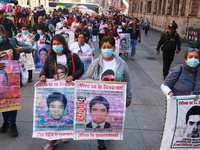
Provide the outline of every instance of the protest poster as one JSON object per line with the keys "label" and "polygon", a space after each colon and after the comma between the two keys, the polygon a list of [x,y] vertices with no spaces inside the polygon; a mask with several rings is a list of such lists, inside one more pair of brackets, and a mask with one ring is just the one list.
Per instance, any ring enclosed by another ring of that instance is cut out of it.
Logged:
{"label": "protest poster", "polygon": [[168,96],[167,105],[166,119],[164,131],[161,144],[161,150],[172,150],[188,149],[186,150],[196,149],[200,148],[200,100],[199,96],[192,95],[188,96],[174,96],[171,100]]}
{"label": "protest poster", "polygon": [[39,82],[35,84],[34,106],[33,123],[33,138],[39,138],[43,139],[52,140],[68,138],[73,138],[73,127],[74,105],[73,99],[74,89],[74,84],[73,82],[69,83],[67,83],[63,80],[64,81],[48,81],[44,83],[43,82]]}
{"label": "protest poster", "polygon": [[65,29],[67,30],[56,30],[55,34],[60,34],[64,36],[69,46],[73,43],[74,43],[74,31],[70,29]]}
{"label": "protest poster", "polygon": [[130,39],[130,34],[128,33],[120,33],[119,36],[120,37],[119,42],[119,53],[129,53],[130,51],[130,46],[131,48],[130,43],[131,40]]}
{"label": "protest poster", "polygon": [[34,70],[35,68],[33,57],[32,53],[26,53],[22,52],[21,54],[20,52],[20,56],[19,60],[22,66],[23,65],[24,65],[27,71],[28,70]]}
{"label": "protest poster", "polygon": [[90,81],[84,80],[86,81],[79,80],[75,80],[75,93],[74,103],[75,101],[74,110],[74,139],[79,140],[93,139],[118,140],[123,140],[123,133],[125,117],[126,92],[126,83],[122,82],[110,82]]}
{"label": "protest poster", "polygon": [[41,72],[41,71],[43,68],[45,60],[48,55],[48,51],[49,45],[45,44],[38,44],[37,48],[34,53],[34,60],[35,68],[34,72],[37,73]]}
{"label": "protest poster", "polygon": [[9,50],[2,50],[0,53],[0,61],[5,60],[13,60],[13,50],[11,49],[7,49]]}
{"label": "protest poster", "polygon": [[20,94],[20,68],[19,61],[17,60],[2,60],[0,63],[4,63],[5,64],[5,68],[0,70],[0,84],[0,112],[4,112],[9,111],[21,109]]}
{"label": "protest poster", "polygon": [[84,65],[84,74],[79,78],[83,80],[85,79],[85,75],[89,67],[93,60],[93,55],[90,53],[78,53],[79,56],[81,60]]}

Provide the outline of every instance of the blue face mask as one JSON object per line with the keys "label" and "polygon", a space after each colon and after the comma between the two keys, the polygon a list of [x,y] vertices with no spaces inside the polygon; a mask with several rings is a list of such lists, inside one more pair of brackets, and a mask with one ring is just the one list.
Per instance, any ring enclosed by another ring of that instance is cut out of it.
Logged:
{"label": "blue face mask", "polygon": [[187,60],[187,65],[191,67],[192,68],[194,68],[198,66],[199,64],[199,60],[194,58],[190,59]]}
{"label": "blue face mask", "polygon": [[37,30],[37,32],[40,36],[41,35],[43,34],[42,30]]}
{"label": "blue face mask", "polygon": [[63,49],[63,46],[61,45],[53,45],[52,49],[57,53],[57,54],[62,53]]}
{"label": "blue face mask", "polygon": [[0,38],[0,45],[3,41],[3,39],[1,35]]}
{"label": "blue face mask", "polygon": [[22,34],[26,35],[30,32],[28,30],[22,30]]}
{"label": "blue face mask", "polygon": [[123,28],[121,27],[123,26],[118,26],[119,29]]}
{"label": "blue face mask", "polygon": [[106,58],[110,58],[113,54],[113,49],[102,49],[102,55]]}

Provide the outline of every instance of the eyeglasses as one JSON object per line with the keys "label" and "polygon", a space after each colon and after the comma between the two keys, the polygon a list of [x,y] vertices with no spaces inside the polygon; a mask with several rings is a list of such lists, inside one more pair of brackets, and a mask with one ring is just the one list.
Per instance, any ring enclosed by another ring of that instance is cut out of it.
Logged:
{"label": "eyeglasses", "polygon": [[188,51],[193,51],[200,52],[199,49],[195,48],[190,48],[192,47],[188,48]]}

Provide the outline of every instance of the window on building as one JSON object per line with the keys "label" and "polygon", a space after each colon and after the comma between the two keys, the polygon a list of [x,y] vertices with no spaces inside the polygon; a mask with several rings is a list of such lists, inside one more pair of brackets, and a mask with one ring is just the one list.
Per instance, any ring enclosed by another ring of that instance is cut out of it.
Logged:
{"label": "window on building", "polygon": [[162,8],[161,10],[162,4],[162,0],[159,1],[158,14],[161,14],[161,12]]}
{"label": "window on building", "polygon": [[181,7],[181,16],[185,16],[186,4],[186,0],[182,0]]}
{"label": "window on building", "polygon": [[143,2],[141,2],[140,7],[140,13],[142,13],[143,9]]}
{"label": "window on building", "polygon": [[166,1],[167,0],[163,0],[162,13],[162,15],[165,15]]}
{"label": "window on building", "polygon": [[147,13],[151,13],[151,12],[152,8],[151,10],[152,6],[152,1],[148,1],[147,6]]}
{"label": "window on building", "polygon": [[190,13],[191,11],[190,16],[197,16],[198,15],[199,3],[200,3],[199,0],[192,0],[191,2],[190,11],[191,9]]}
{"label": "window on building", "polygon": [[178,15],[179,10],[179,6],[180,0],[175,0],[174,7],[174,15]]}

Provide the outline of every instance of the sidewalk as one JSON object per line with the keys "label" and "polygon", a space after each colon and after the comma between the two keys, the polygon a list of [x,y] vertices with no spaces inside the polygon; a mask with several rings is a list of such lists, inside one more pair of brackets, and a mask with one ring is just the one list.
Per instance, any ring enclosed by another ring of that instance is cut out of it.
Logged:
{"label": "sidewalk", "polygon": [[[122,57],[127,63],[129,68],[132,81],[133,93],[133,97],[131,106],[127,108],[126,113],[126,117],[124,135],[124,140],[120,141],[115,141],[111,140],[106,142],[107,150],[158,150],[160,144],[163,126],[164,124],[165,102],[164,96],[160,88],[161,83],[163,78],[162,73],[162,58],[160,54],[160,56],[156,55],[156,49],[157,43],[160,37],[160,33],[151,31],[149,31],[149,35],[145,36],[142,29],[142,43],[137,45],[137,49],[136,53],[135,60],[131,60],[129,55],[126,59],[123,55]],[[10,137],[8,133],[0,134],[0,150],[42,150],[44,146],[46,141],[41,139],[32,139],[33,113],[34,85],[39,79],[38,74],[34,74],[33,83],[26,84],[22,87],[21,92],[22,110],[18,110],[17,123],[19,132],[19,136],[15,138]],[[68,143],[62,143],[60,140],[58,146],[55,147],[54,150],[97,150],[97,144],[96,140],[92,140],[76,141],[72,140]],[[187,48],[186,44],[182,42],[182,49],[180,54],[176,55],[173,62],[172,67],[183,63],[184,58],[184,54]],[[95,58],[101,52],[97,48],[95,52]],[[3,122],[2,115],[0,115],[0,126]],[[96,49],[98,46],[98,42],[93,43]]]}

